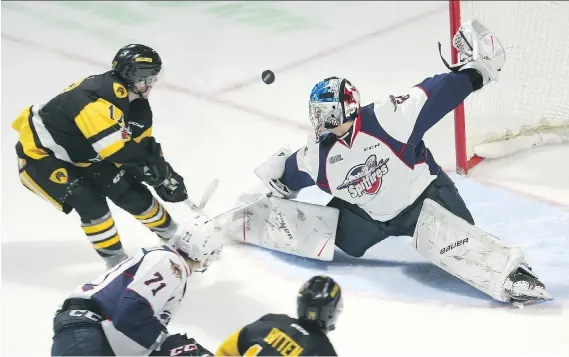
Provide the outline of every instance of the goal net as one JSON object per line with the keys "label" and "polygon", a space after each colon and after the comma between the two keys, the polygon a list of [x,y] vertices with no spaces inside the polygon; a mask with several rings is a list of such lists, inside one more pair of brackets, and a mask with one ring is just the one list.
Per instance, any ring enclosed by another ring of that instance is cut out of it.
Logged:
{"label": "goal net", "polygon": [[[539,145],[569,141],[569,2],[561,1],[466,1],[450,0],[451,38],[462,22],[476,18],[498,37],[506,49],[506,61],[498,81],[471,95],[455,112],[457,167],[458,173],[465,173],[484,158],[496,158]],[[456,52],[453,48],[453,59],[456,64]]]}

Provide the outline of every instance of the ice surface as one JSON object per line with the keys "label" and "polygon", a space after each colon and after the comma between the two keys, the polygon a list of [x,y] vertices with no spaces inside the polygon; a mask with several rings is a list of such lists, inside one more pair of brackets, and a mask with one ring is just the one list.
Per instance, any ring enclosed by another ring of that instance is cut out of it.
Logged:
{"label": "ice surface", "polygon": [[[231,14],[224,3],[187,2],[136,3],[12,2],[2,2],[2,100],[1,105],[2,282],[1,355],[46,355],[50,349],[52,314],[72,288],[98,275],[104,266],[83,236],[75,213],[66,217],[24,189],[18,181],[14,148],[17,137],[9,124],[26,105],[43,101],[79,78],[105,70],[118,47],[129,42],[142,42],[156,47],[164,57],[168,87],[153,93],[154,129],[171,164],[187,179],[191,197],[197,200],[212,177],[219,177],[222,184],[207,209],[214,213],[230,208],[241,193],[260,189],[252,169],[282,145],[300,146],[308,133],[306,95],[315,81],[330,75],[345,75],[358,85],[365,102],[399,91],[434,73],[444,71],[436,50],[436,41],[449,42],[446,4],[438,2],[353,2],[349,3],[303,2],[261,2],[263,7]],[[497,303],[424,261],[410,246],[408,237],[393,237],[373,248],[360,260],[339,253],[332,263],[314,262],[243,245],[228,245],[221,259],[205,274],[193,277],[188,296],[172,323],[172,330],[186,332],[212,350],[234,330],[268,312],[294,313],[296,292],[303,280],[317,273],[331,274],[343,286],[347,304],[336,331],[330,335],[340,355],[569,356],[569,165],[562,164],[569,155],[569,145],[557,145],[517,154],[511,157],[482,163],[467,179],[451,175],[482,228],[520,247],[557,300],[520,310]],[[439,163],[450,170],[454,164],[452,122],[446,117],[426,138]],[[156,243],[156,239],[130,216],[111,206],[124,245],[129,249]],[[277,81],[269,87],[261,82],[260,75],[264,69],[274,69]],[[179,205],[167,205],[174,217],[182,217],[187,210]],[[317,25],[303,30],[303,20]],[[292,23],[301,30],[282,30]],[[278,13],[269,23],[260,20]]]}

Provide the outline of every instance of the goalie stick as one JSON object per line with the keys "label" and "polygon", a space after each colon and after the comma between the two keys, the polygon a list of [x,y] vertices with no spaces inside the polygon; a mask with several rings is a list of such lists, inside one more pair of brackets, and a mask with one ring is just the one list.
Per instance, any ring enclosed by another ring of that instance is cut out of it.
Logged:
{"label": "goalie stick", "polygon": [[271,193],[267,193],[256,197],[255,198],[245,202],[242,204],[236,207],[230,209],[221,213],[220,213],[212,218],[211,220],[215,220],[227,216],[244,208],[245,207],[249,206],[253,203],[261,200],[272,195]]}

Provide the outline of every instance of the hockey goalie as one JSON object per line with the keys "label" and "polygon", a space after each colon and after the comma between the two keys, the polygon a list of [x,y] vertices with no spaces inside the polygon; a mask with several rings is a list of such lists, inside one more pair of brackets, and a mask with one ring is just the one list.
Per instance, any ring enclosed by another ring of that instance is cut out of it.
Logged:
{"label": "hockey goalie", "polygon": [[[436,162],[423,140],[425,133],[471,94],[498,80],[499,73],[506,60],[506,53],[498,38],[476,19],[462,24],[453,39],[453,46],[460,52],[460,61],[450,66],[443,60],[450,72],[427,78],[401,95],[390,96],[384,100],[361,106],[359,92],[349,80],[339,77],[330,77],[316,84],[311,91],[309,102],[310,118],[314,132],[303,147],[293,153],[285,147],[256,169],[255,174],[270,188],[270,194],[251,201],[233,210],[230,232],[234,238],[271,249],[301,256],[324,260],[332,260],[335,246],[351,256],[360,257],[371,247],[391,236],[412,236],[414,248],[424,257],[442,269],[501,302],[524,303],[553,298],[525,260],[522,251],[477,228],[469,210],[452,181]],[[295,201],[298,190],[314,185],[334,197],[326,206]]]}

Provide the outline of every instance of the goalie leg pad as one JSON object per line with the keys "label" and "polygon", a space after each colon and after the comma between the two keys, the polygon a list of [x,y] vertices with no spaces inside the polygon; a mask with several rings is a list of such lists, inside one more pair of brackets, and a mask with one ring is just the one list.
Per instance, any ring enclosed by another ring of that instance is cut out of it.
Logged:
{"label": "goalie leg pad", "polygon": [[263,195],[246,206],[236,211],[229,220],[229,222],[224,222],[225,231],[235,240],[286,253],[309,258],[329,261],[333,258],[339,210],[328,207]]}
{"label": "goalie leg pad", "polygon": [[524,261],[523,253],[519,248],[508,246],[504,242],[474,226],[454,215],[432,200],[425,199],[414,233],[414,246],[421,255],[442,269],[499,301],[508,302],[512,300],[510,294],[504,289],[504,285],[511,273],[515,271]]}

